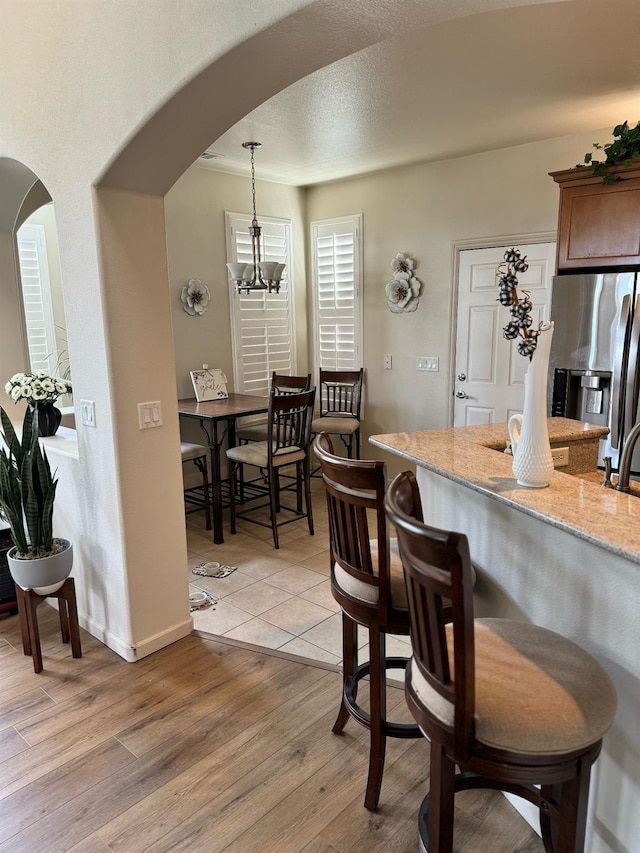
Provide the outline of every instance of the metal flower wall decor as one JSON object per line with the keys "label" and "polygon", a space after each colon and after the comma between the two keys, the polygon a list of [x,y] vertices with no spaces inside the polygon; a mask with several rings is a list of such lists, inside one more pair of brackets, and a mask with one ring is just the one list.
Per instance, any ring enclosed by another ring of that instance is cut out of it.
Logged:
{"label": "metal flower wall decor", "polygon": [[201,315],[205,313],[209,305],[210,298],[210,294],[208,289],[200,280],[192,279],[182,288],[181,297],[184,311],[190,315]]}
{"label": "metal flower wall decor", "polygon": [[391,266],[393,273],[393,278],[386,286],[385,290],[389,309],[394,313],[414,312],[418,307],[421,282],[414,276],[414,268],[417,264],[415,260],[408,255],[398,253],[392,261]]}
{"label": "metal flower wall decor", "polygon": [[497,267],[496,274],[500,293],[498,299],[501,305],[509,307],[512,319],[503,329],[504,339],[511,340],[521,337],[517,347],[520,355],[527,357],[531,360],[537,346],[537,340],[542,330],[542,322],[537,329],[532,328],[532,320],[531,313],[533,306],[530,297],[529,291],[522,290],[522,297],[517,291],[518,281],[517,274],[526,272],[529,266],[526,258],[518,249],[512,248],[505,252],[504,261]]}

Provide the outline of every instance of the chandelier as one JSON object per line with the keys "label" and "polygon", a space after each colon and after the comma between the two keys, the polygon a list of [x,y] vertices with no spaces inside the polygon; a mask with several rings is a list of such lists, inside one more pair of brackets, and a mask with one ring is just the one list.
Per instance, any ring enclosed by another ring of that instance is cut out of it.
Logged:
{"label": "chandelier", "polygon": [[246,142],[241,145],[251,151],[251,171],[253,216],[249,232],[251,239],[253,260],[251,264],[237,263],[226,263],[229,273],[237,288],[238,293],[263,290],[279,292],[281,279],[286,264],[261,260],[261,228],[257,220],[256,205],[254,151],[262,145],[258,142]]}

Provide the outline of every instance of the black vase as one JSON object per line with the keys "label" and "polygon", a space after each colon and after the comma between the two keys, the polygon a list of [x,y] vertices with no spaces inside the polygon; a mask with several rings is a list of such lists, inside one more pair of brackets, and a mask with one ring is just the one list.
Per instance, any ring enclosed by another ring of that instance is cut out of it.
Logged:
{"label": "black vase", "polygon": [[38,428],[40,436],[51,436],[55,434],[60,424],[62,416],[61,411],[51,402],[40,403],[35,404],[38,418]]}

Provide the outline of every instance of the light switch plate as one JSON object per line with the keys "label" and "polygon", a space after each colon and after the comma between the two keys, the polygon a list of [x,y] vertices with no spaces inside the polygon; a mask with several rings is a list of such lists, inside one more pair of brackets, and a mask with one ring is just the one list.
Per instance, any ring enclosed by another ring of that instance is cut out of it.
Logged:
{"label": "light switch plate", "polygon": [[416,357],[416,371],[426,371],[439,372],[439,358],[434,356],[430,357]]}
{"label": "light switch plate", "polygon": [[81,425],[87,426],[95,428],[96,424],[95,419],[95,401],[80,399],[81,417]]}
{"label": "light switch plate", "polygon": [[153,401],[138,404],[139,429],[145,429],[157,427],[162,425],[161,401]]}

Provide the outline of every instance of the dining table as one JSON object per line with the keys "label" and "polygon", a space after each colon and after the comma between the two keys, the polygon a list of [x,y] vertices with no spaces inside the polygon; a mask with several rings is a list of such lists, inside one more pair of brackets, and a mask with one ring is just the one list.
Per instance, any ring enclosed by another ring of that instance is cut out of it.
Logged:
{"label": "dining table", "polygon": [[195,397],[178,400],[178,413],[180,418],[197,420],[206,437],[210,455],[213,534],[213,543],[220,544],[224,543],[223,526],[223,480],[221,466],[222,447],[226,438],[228,447],[236,446],[235,429],[237,418],[268,413],[268,397],[237,393],[229,393],[227,397],[204,401],[198,401]]}

